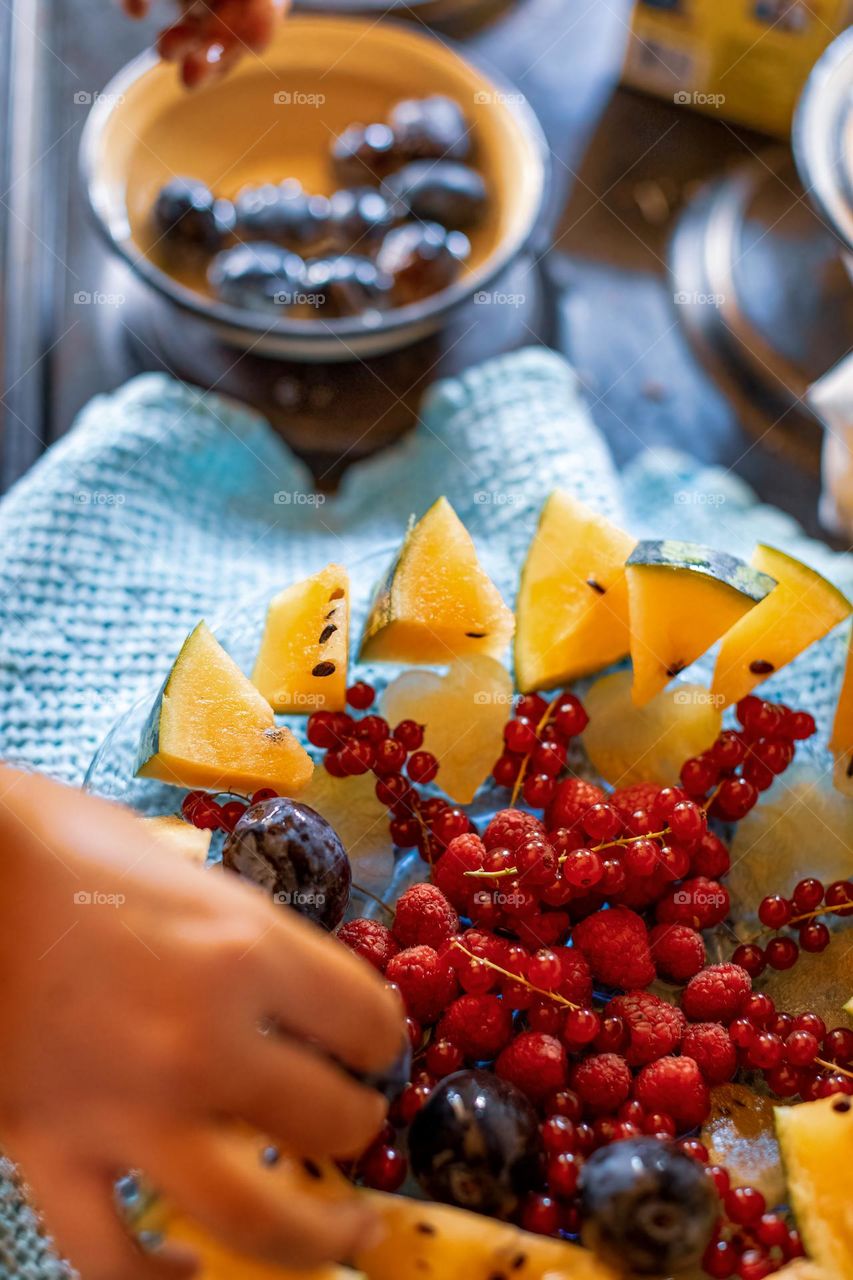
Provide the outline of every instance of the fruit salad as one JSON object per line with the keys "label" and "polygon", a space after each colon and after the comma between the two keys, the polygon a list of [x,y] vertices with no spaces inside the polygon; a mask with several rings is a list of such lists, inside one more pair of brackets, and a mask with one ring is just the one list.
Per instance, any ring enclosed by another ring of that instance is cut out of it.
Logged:
{"label": "fruit salad", "polygon": [[150,216],[159,259],[168,271],[202,265],[211,294],[230,306],[271,315],[293,314],[301,318],[352,316],[410,304],[449,286],[460,273],[471,247],[465,232],[481,222],[489,200],[485,180],[470,162],[475,148],[470,125],[458,104],[447,96],[433,95],[423,99],[405,99],[395,103],[387,122],[351,125],[331,143],[330,168],[337,187],[330,195],[309,193],[293,177],[239,189],[233,200],[189,176],[175,176],[159,191]]}
{"label": "fruit salad", "polygon": [[[369,1195],[380,1205],[389,1237],[353,1264],[372,1280],[427,1274],[469,1280],[615,1280],[619,1275],[852,1280],[853,1040],[849,923],[853,917],[853,817],[849,785],[853,659],[845,666],[834,724],[818,726],[807,708],[784,705],[757,687],[851,615],[851,605],[833,584],[778,549],[758,547],[750,563],[692,543],[638,540],[562,493],[546,501],[511,610],[481,565],[474,542],[444,498],[412,524],[374,594],[361,633],[357,672],[349,666],[350,586],[346,570],[334,564],[272,599],[250,679],[202,623],[189,637],[151,710],[139,750],[138,771],[183,791],[161,828],[180,856],[202,857],[194,831],[214,860],[328,931],[397,988],[406,1010],[410,1051],[382,1086],[391,1102],[386,1124],[355,1161],[317,1173],[339,1193]],[[830,877],[817,875],[792,800],[799,748],[826,742],[822,798],[806,793],[837,844]],[[384,884],[361,884],[358,842],[366,833],[387,852]],[[198,1244],[199,1230],[159,1203],[161,1228]],[[711,688],[681,673],[719,644]],[[831,955],[847,987],[827,1011]],[[815,966],[804,991],[790,976],[804,963]],[[219,1275],[215,1245],[203,1242],[210,1276]],[[780,852],[756,862],[763,839]],[[505,657],[514,636],[514,675]]]}

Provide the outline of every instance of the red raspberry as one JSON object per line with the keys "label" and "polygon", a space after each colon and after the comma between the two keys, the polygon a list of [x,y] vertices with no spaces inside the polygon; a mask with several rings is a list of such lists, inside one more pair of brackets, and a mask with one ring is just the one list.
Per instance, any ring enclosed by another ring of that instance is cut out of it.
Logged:
{"label": "red raspberry", "polygon": [[624,1057],[614,1053],[593,1054],[579,1061],[574,1067],[571,1078],[572,1087],[592,1113],[598,1114],[615,1112],[631,1093],[632,1073]]}
{"label": "red raspberry", "polygon": [[686,982],[703,968],[706,962],[706,951],[703,939],[697,931],[685,924],[659,924],[652,929],[649,936],[652,959],[660,976],[676,983]]}
{"label": "red raspberry", "polygon": [[514,1084],[536,1102],[542,1101],[550,1093],[563,1087],[566,1083],[567,1063],[565,1050],[559,1040],[545,1033],[533,1032],[523,1032],[500,1053],[495,1066],[496,1074]]}
{"label": "red raspberry", "polygon": [[512,1036],[512,1013],[508,1005],[496,996],[488,995],[462,995],[451,1003],[440,1020],[436,1034],[437,1039],[446,1039],[461,1049],[466,1058],[474,1061],[491,1060],[508,1044]]}
{"label": "red raspberry", "polygon": [[669,1056],[644,1066],[637,1077],[635,1087],[635,1096],[648,1113],[663,1113],[672,1117],[681,1133],[703,1123],[710,1111],[710,1093],[697,1064],[692,1058]]}
{"label": "red raspberry", "polygon": [[381,922],[363,918],[359,918],[342,925],[335,936],[350,949],[361,956],[383,974],[388,963],[399,952],[399,947],[390,930]]}
{"label": "red raspberry", "polygon": [[400,952],[390,960],[384,975],[400,988],[408,1014],[422,1023],[432,1023],[457,994],[456,977],[446,957],[440,957],[432,947],[419,945]]}
{"label": "red raspberry", "polygon": [[625,818],[629,817],[638,809],[650,811],[654,802],[662,789],[660,784],[649,781],[634,783],[622,788],[617,788],[610,797],[610,803],[614,805]]}
{"label": "red raspberry", "polygon": [[646,927],[641,917],[628,908],[615,907],[608,910],[601,910],[581,921],[573,928],[572,941],[584,954],[595,978],[609,986],[631,989],[648,986],[656,977],[651,958]]}
{"label": "red raspberry", "polygon": [[670,1054],[679,1047],[686,1025],[686,1020],[681,1010],[656,996],[639,990],[615,997],[607,1007],[607,1015],[617,1015],[623,1018],[630,1030],[630,1041],[625,1053],[626,1061],[633,1067],[641,1066]]}
{"label": "red raspberry", "polygon": [[719,1021],[727,1024],[737,1017],[743,1004],[753,990],[751,976],[740,966],[728,963],[709,966],[693,977],[685,988],[682,997],[682,1008],[690,1022]]}
{"label": "red raspberry", "polygon": [[541,821],[532,814],[521,810],[508,808],[500,811],[489,822],[483,835],[483,842],[486,849],[505,848],[512,852],[525,840],[534,837],[545,839],[546,833]]}
{"label": "red raspberry", "polygon": [[576,777],[569,777],[558,783],[554,795],[547,808],[545,816],[545,824],[550,831],[560,828],[570,828],[580,824],[581,816],[593,805],[607,802],[608,795],[599,787],[592,783]]}
{"label": "red raspberry", "polygon": [[730,903],[728,891],[718,882],[701,876],[684,881],[662,898],[657,907],[656,916],[659,923],[684,923],[698,929],[712,928],[723,921],[728,914]]}
{"label": "red raspberry", "polygon": [[437,950],[453,935],[459,931],[459,920],[456,912],[438,886],[427,883],[419,883],[404,892],[397,901],[393,929],[395,937],[405,948],[425,943]]}
{"label": "red raspberry", "polygon": [[589,965],[584,955],[576,948],[556,948],[563,971],[563,977],[558,990],[560,995],[581,1006],[588,1007],[592,1001],[592,977]]}
{"label": "red raspberry", "polygon": [[681,1056],[692,1058],[698,1065],[703,1076],[709,1085],[718,1085],[731,1080],[737,1068],[737,1052],[726,1028],[716,1022],[694,1023],[688,1027],[684,1035],[681,1046]]}
{"label": "red raspberry", "polygon": [[475,878],[467,877],[464,872],[482,869],[486,854],[484,844],[477,835],[469,832],[453,838],[433,868],[433,881],[457,910],[467,911],[472,896],[482,884]]}

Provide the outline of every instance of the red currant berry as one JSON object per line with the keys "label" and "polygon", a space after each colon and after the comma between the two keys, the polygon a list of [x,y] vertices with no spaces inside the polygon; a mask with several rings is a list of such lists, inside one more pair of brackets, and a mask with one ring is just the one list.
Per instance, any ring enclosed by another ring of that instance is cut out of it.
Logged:
{"label": "red currant berry", "polygon": [[737,821],[743,818],[754,806],[758,797],[757,788],[745,778],[731,777],[723,780],[717,794],[716,803],[723,817],[733,821]]}
{"label": "red currant berry", "polygon": [[719,775],[719,769],[714,759],[701,757],[694,757],[687,760],[681,768],[680,777],[681,784],[689,796],[694,797],[704,796],[717,782]]}
{"label": "red currant berry", "polygon": [[556,1235],[560,1227],[560,1209],[557,1201],[549,1196],[538,1193],[530,1193],[524,1200],[521,1210],[521,1224],[524,1229],[533,1233],[547,1236]]}
{"label": "red currant berry", "polygon": [[544,809],[552,799],[555,789],[555,780],[546,774],[532,774],[526,778],[523,787],[523,796],[526,804],[535,809]]}
{"label": "red currant berry", "polygon": [[519,697],[515,710],[515,715],[520,718],[526,718],[536,724],[542,719],[548,707],[546,700],[537,694],[527,694]]}
{"label": "red currant berry", "polygon": [[417,820],[413,818],[394,818],[389,825],[390,836],[394,845],[403,849],[416,847],[421,833]]}
{"label": "red currant berry", "polygon": [[378,715],[367,715],[356,724],[356,735],[364,738],[376,745],[380,744],[389,739],[390,729],[386,720]]}
{"label": "red currant berry", "polygon": [[187,792],[181,803],[181,811],[182,815],[187,822],[197,825],[195,821],[195,816],[204,812],[205,807],[209,799],[207,793],[199,790]]}
{"label": "red currant berry", "polygon": [[253,793],[251,797],[251,804],[257,804],[273,798],[278,798],[278,793],[274,790],[270,788],[261,788]]}
{"label": "red currant berry", "polygon": [[307,721],[306,730],[308,741],[313,745],[324,750],[339,746],[339,739],[335,726],[335,719],[334,714],[326,711],[316,711],[309,716]]}
{"label": "red currant berry", "polygon": [[739,1254],[733,1243],[724,1239],[714,1241],[708,1246],[702,1259],[702,1265],[706,1273],[714,1280],[727,1280],[734,1275],[739,1261]]}
{"label": "red currant berry", "polygon": [[623,863],[628,874],[640,878],[644,878],[653,874],[659,864],[660,852],[660,847],[656,841],[641,838],[625,846],[623,852]]}
{"label": "red currant berry", "polygon": [[563,1028],[562,1039],[567,1049],[573,1051],[591,1043],[599,1034],[601,1027],[600,1017],[590,1008],[583,1007],[569,1010],[566,1016]]}
{"label": "red currant berry", "polygon": [[825,924],[819,921],[813,920],[799,929],[799,944],[802,950],[809,953],[820,953],[830,944],[831,938],[829,930]]}
{"label": "red currant berry", "polygon": [[373,769],[378,776],[385,776],[399,773],[406,761],[406,750],[400,742],[392,738],[388,738],[376,744]]}
{"label": "red currant berry", "polygon": [[749,995],[741,1006],[740,1013],[755,1025],[761,1027],[765,1027],[773,1017],[776,1011],[774,1001],[769,996],[762,992],[754,992]]}
{"label": "red currant berry", "polygon": [[748,1186],[739,1186],[731,1189],[725,1196],[724,1204],[726,1213],[730,1220],[738,1225],[748,1225],[757,1221],[766,1211],[766,1203],[763,1194],[755,1188]]}
{"label": "red currant berry", "polygon": [[536,773],[546,774],[551,777],[557,777],[564,767],[566,760],[566,749],[564,745],[558,742],[544,742],[537,747],[532,756],[532,770]]}
{"label": "red currant berry", "polygon": [[740,1280],[764,1280],[776,1270],[776,1265],[762,1250],[751,1248],[745,1250],[741,1255],[737,1264],[736,1273]]}
{"label": "red currant berry", "polygon": [[689,844],[697,842],[706,831],[706,819],[704,811],[692,801],[684,801],[675,806],[669,816],[669,825],[676,840]]}
{"label": "red currant berry", "polygon": [[742,944],[735,949],[731,961],[743,968],[754,978],[760,976],[766,967],[766,960],[763,949],[755,944]]}
{"label": "red currant berry", "polygon": [[708,1165],[709,1155],[708,1150],[702,1142],[694,1138],[682,1140],[678,1145],[681,1151],[686,1155],[699,1163]]}
{"label": "red currant berry", "polygon": [[429,1071],[439,1079],[460,1069],[464,1063],[464,1056],[462,1050],[448,1039],[439,1039],[431,1042],[426,1052],[426,1064]]}
{"label": "red currant berry", "polygon": [[732,1021],[729,1027],[729,1035],[736,1048],[747,1052],[756,1034],[756,1029],[750,1020],[744,1017],[738,1017]]}
{"label": "red currant berry", "polygon": [[553,951],[544,949],[535,953],[530,959],[527,970],[527,978],[536,987],[543,990],[554,991],[559,987],[563,979],[563,969],[559,956]]}
{"label": "red currant berry", "polygon": [[676,1125],[671,1116],[661,1113],[648,1113],[643,1123],[643,1132],[652,1136],[676,1137]]}
{"label": "red currant berry", "polygon": [[[581,1158],[571,1150],[564,1150],[557,1153],[548,1161],[546,1177],[549,1191],[554,1195],[565,1200],[571,1199],[576,1193],[578,1187],[581,1168],[583,1163]],[[575,1137],[573,1128],[573,1142]]]}
{"label": "red currant berry", "polygon": [[821,1043],[827,1033],[826,1024],[820,1016],[812,1012],[808,1011],[794,1016],[792,1031],[804,1030],[809,1032]]}
{"label": "red currant berry", "polygon": [[742,764],[746,755],[746,747],[740,735],[733,731],[723,731],[716,740],[711,750],[711,755],[714,761],[720,769],[728,772],[734,770]]}
{"label": "red currant berry", "polygon": [[536,737],[535,726],[529,721],[523,718],[519,718],[508,721],[503,732],[504,741],[508,750],[521,754],[525,754],[531,751],[536,743]]}
{"label": "red currant berry", "polygon": [[542,1142],[547,1155],[554,1155],[564,1152],[572,1152],[575,1147],[575,1125],[568,1117],[559,1114],[555,1114],[546,1119],[541,1127]]}
{"label": "red currant berry", "polygon": [[570,1119],[577,1126],[582,1119],[583,1107],[580,1099],[574,1091],[567,1089],[561,1089],[549,1094],[545,1104],[545,1112],[551,1115],[556,1114],[563,1115]]}
{"label": "red currant berry", "polygon": [[646,836],[655,831],[655,825],[653,817],[649,810],[641,808],[634,810],[626,820],[625,824],[628,832],[633,835],[640,837]]}
{"label": "red currant berry", "polygon": [[800,712],[792,712],[785,722],[785,728],[788,735],[795,740],[804,740],[816,734],[816,723],[814,717],[808,712],[798,711]]}
{"label": "red currant berry", "polygon": [[589,722],[589,718],[580,701],[574,695],[566,694],[560,700],[555,710],[553,722],[559,733],[566,738],[571,738],[583,732]]}
{"label": "red currant berry", "polygon": [[460,808],[445,808],[432,823],[432,830],[438,842],[446,847],[455,837],[465,834],[470,830],[470,821],[467,815]]}
{"label": "red currant berry", "polygon": [[750,1066],[764,1070],[769,1070],[781,1065],[784,1051],[783,1041],[771,1032],[764,1031],[756,1035],[747,1051],[747,1058]]}
{"label": "red currant berry", "polygon": [[760,922],[769,928],[778,929],[784,927],[791,919],[793,912],[791,903],[780,895],[773,895],[764,898],[760,904],[758,913]]}
{"label": "red currant berry", "polygon": [[428,1100],[432,1091],[430,1085],[410,1083],[403,1091],[396,1105],[401,1119],[404,1125],[409,1125]]}
{"label": "red currant berry", "polygon": [[600,1029],[594,1041],[596,1052],[601,1053],[620,1053],[626,1046],[630,1038],[630,1034],[627,1024],[620,1015],[606,1015],[601,1020]]}
{"label": "red currant berry", "polygon": [[405,1179],[407,1171],[407,1162],[405,1156],[395,1148],[388,1146],[378,1146],[371,1149],[360,1163],[360,1172],[362,1180],[367,1187],[377,1191],[393,1192],[399,1189]]}
{"label": "red currant berry", "polygon": [[323,759],[323,765],[325,770],[331,777],[342,778],[348,775],[341,759],[341,752],[337,750],[328,750]]}
{"label": "red currant berry", "polygon": [[784,1218],[778,1214],[766,1213],[760,1219],[753,1229],[758,1239],[765,1247],[770,1248],[776,1247],[781,1248],[787,1244],[788,1234],[788,1227]]}
{"label": "red currant berry", "polygon": [[730,1188],[730,1177],[727,1170],[723,1167],[719,1165],[707,1165],[706,1172],[713,1183],[716,1191],[720,1197],[723,1197]]}
{"label": "red currant berry", "polygon": [[793,905],[796,914],[804,914],[809,913],[817,909],[823,901],[824,888],[821,882],[814,878],[808,878],[800,881],[795,887],[792,896]]}
{"label": "red currant berry", "polygon": [[617,809],[610,804],[600,803],[592,806],[583,813],[581,821],[584,830],[589,837],[597,841],[602,842],[615,838],[622,832],[622,819]]}
{"label": "red currant berry", "polygon": [[689,798],[684,790],[679,787],[666,787],[659,792],[652,803],[652,811],[655,817],[664,824],[668,823],[669,816],[677,804]]}
{"label": "red currant berry", "polygon": [[196,804],[194,824],[197,828],[207,830],[220,830],[222,818],[222,808],[213,797],[207,796],[204,801]]}
{"label": "red currant berry", "polygon": [[354,738],[349,740],[339,752],[339,760],[347,775],[352,776],[362,775],[370,770],[374,762],[375,754],[374,745],[365,739]]}
{"label": "red currant berry", "polygon": [[346,690],[346,702],[356,710],[365,710],[372,705],[375,698],[375,690],[371,685],[363,681],[358,681]]}
{"label": "red currant berry", "polygon": [[424,727],[411,719],[401,721],[394,729],[392,735],[396,740],[400,741],[408,752],[416,751],[422,746],[424,734]]}
{"label": "red currant berry", "polygon": [[496,762],[492,770],[492,776],[497,784],[510,789],[516,782],[522,763],[522,757],[504,753]]}
{"label": "red currant berry", "polygon": [[799,951],[797,944],[791,938],[773,938],[767,945],[765,949],[765,956],[768,964],[773,968],[779,970],[786,970],[790,968],[797,962]]}
{"label": "red currant berry", "polygon": [[827,1033],[824,1038],[823,1043],[824,1055],[830,1060],[838,1065],[846,1066],[853,1062],[853,1031],[843,1027],[837,1027]]}
{"label": "red currant berry", "polygon": [[627,883],[627,875],[621,861],[615,858],[607,858],[602,861],[602,876],[600,884],[600,892],[607,897],[614,897],[623,891]]}
{"label": "red currant berry", "polygon": [[439,771],[439,762],[432,753],[425,751],[415,751],[409,758],[407,766],[408,775],[414,783],[424,785],[433,781]]}
{"label": "red currant berry", "polygon": [[782,1098],[795,1096],[799,1091],[800,1085],[800,1074],[797,1069],[786,1063],[785,1062],[765,1073],[766,1082],[773,1093]]}
{"label": "red currant berry", "polygon": [[562,874],[567,883],[574,887],[585,889],[591,888],[601,880],[603,873],[603,863],[598,853],[586,848],[580,848],[565,855],[565,860],[562,865]]}
{"label": "red currant berry", "polygon": [[[853,902],[853,882],[842,880],[831,883],[827,888],[825,896],[825,901],[828,907],[844,907]],[[845,911],[841,911],[837,914],[847,915]]]}
{"label": "red currant berry", "polygon": [[239,801],[233,800],[228,802],[221,807],[220,821],[220,825],[223,830],[229,833],[233,831],[235,826],[246,810],[246,805]]}

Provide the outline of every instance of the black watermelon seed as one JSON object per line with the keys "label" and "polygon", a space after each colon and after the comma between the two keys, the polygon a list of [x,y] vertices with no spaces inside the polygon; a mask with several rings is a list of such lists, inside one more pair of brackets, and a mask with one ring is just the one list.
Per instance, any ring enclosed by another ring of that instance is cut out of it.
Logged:
{"label": "black watermelon seed", "polygon": [[323,630],[320,635],[318,643],[321,645],[326,643],[329,639],[338,629],[335,624],[328,624]]}
{"label": "black watermelon seed", "polygon": [[763,660],[755,660],[750,663],[749,669],[752,674],[759,675],[768,675],[775,671],[775,667],[773,663]]}
{"label": "black watermelon seed", "polygon": [[667,675],[671,678],[676,676],[682,672],[687,664],[683,661],[679,660],[667,669]]}
{"label": "black watermelon seed", "polygon": [[314,666],[311,673],[314,677],[326,677],[332,675],[336,669],[335,663],[328,661],[322,661]]}
{"label": "black watermelon seed", "polygon": [[471,638],[484,638],[488,634],[485,632],[476,632],[470,631],[465,633],[466,637]]}
{"label": "black watermelon seed", "polygon": [[586,581],[588,586],[597,593],[602,595],[606,593],[606,588],[602,586],[599,582],[592,578],[588,578]]}

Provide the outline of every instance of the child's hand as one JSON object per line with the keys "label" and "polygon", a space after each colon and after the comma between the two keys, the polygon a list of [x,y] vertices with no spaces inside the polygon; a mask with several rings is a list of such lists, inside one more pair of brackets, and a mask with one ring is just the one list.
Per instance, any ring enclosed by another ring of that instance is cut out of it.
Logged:
{"label": "child's hand", "polygon": [[[86,1280],[133,1280],[186,1271],[186,1260],[145,1258],[125,1232],[113,1208],[112,1181],[125,1170],[138,1169],[185,1211],[239,1250],[300,1265],[346,1256],[374,1224],[359,1200],[331,1208],[299,1194],[282,1203],[271,1195],[261,1167],[255,1172],[234,1159],[227,1122],[245,1120],[298,1155],[345,1156],[362,1149],[383,1124],[385,1101],[328,1061],[331,1054],[359,1072],[387,1067],[402,1049],[402,1011],[377,974],[337,942],[226,872],[202,870],[168,856],[129,812],[40,778],[0,769],[0,1142],[21,1168],[50,1231]],[[260,1034],[259,1023],[276,1018],[281,1034]]]}
{"label": "child's hand", "polygon": [[[189,88],[229,69],[245,52],[259,52],[267,45],[272,36],[276,23],[289,6],[289,0],[180,0],[181,17],[161,32],[158,41],[158,51],[165,60],[181,63],[182,78]],[[122,0],[123,7],[132,17],[142,17],[148,12],[150,0]]]}

